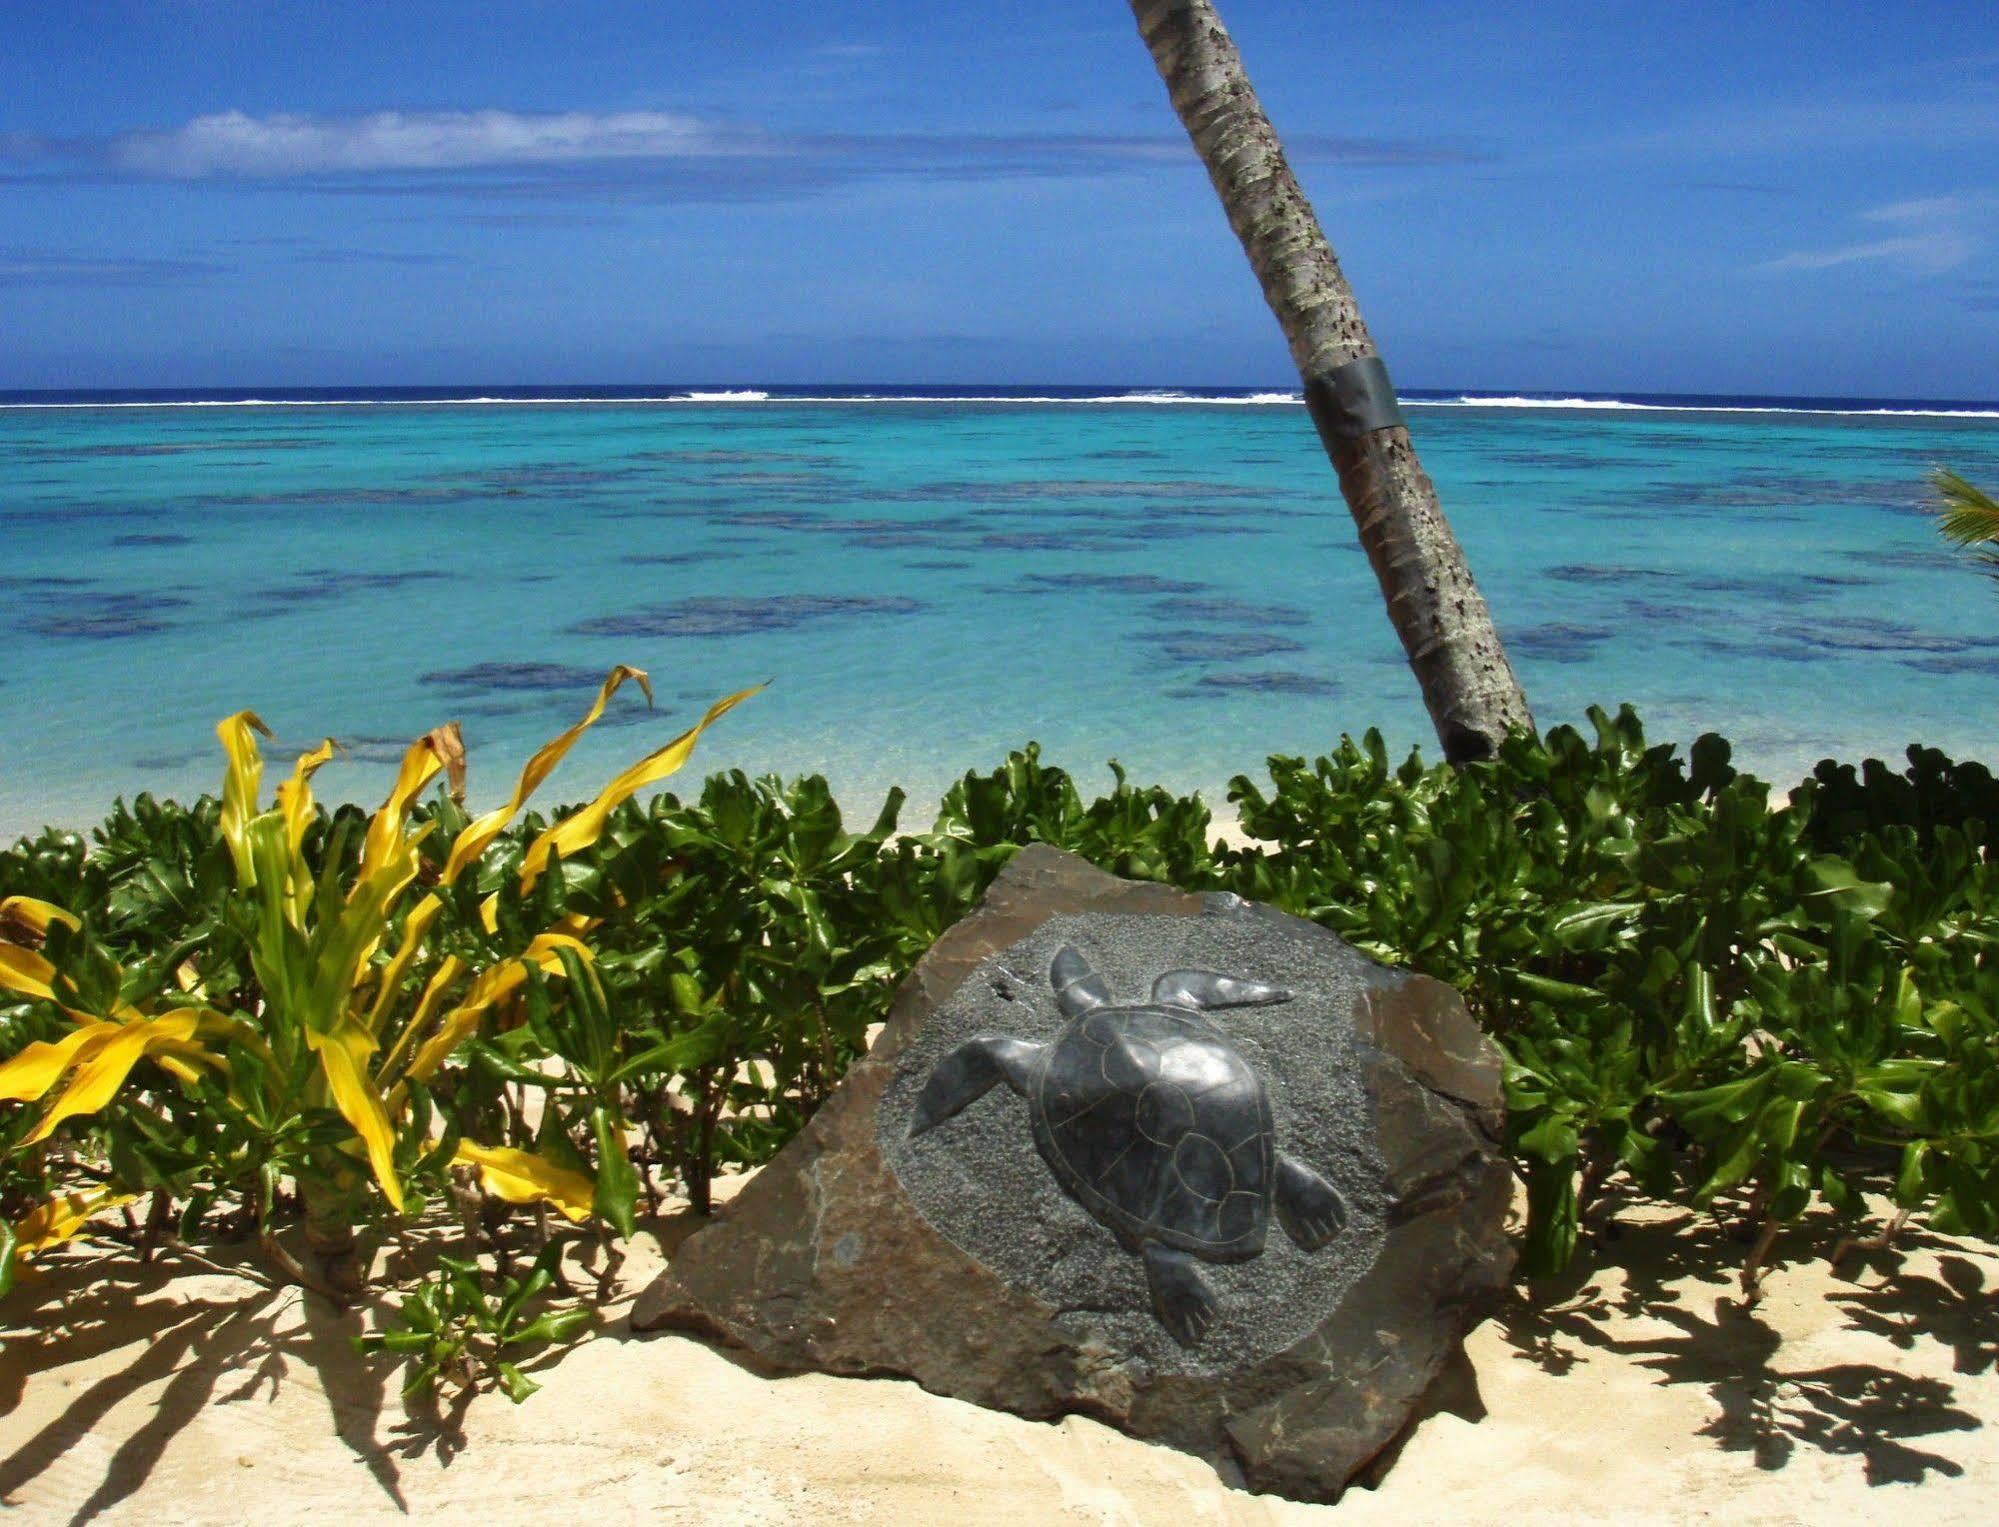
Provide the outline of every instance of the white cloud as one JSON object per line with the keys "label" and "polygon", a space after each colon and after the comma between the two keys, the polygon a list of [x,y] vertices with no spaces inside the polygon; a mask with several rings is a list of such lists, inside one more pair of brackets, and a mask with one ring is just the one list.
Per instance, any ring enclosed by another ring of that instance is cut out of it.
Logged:
{"label": "white cloud", "polygon": [[1939,275],[1965,266],[1983,249],[1982,215],[1994,208],[1996,198],[1982,191],[1907,199],[1864,210],[1859,215],[1862,220],[1903,230],[1890,236],[1821,249],[1794,251],[1755,267],[1764,272],[1816,271],[1859,264],[1878,263],[1896,265],[1920,275]]}
{"label": "white cloud", "polygon": [[[456,111],[381,111],[339,117],[226,110],[174,125],[83,138],[0,133],[0,184],[8,180],[161,180],[267,186],[281,183],[339,192],[664,199],[771,200],[862,180],[920,175],[966,181],[1095,177],[1170,169],[1186,173],[1195,161],[1176,134],[777,132],[665,110],[530,112],[494,108]],[[1369,166],[1445,166],[1485,161],[1488,156],[1455,141],[1347,138],[1302,134],[1290,144],[1295,159]]]}
{"label": "white cloud", "polygon": [[1980,248],[1979,241],[1968,234],[1936,233],[1893,238],[1811,251],[1796,251],[1765,263],[1757,268],[1771,272],[1820,270],[1861,263],[1897,262],[1923,274],[1937,274],[1962,266]]}
{"label": "white cloud", "polygon": [[278,114],[257,117],[235,110],[196,118],[175,129],[125,134],[114,143],[111,157],[125,171],[182,178],[222,175],[257,177],[402,170],[446,170],[604,160],[706,156],[725,151],[705,124],[686,115],[653,111],[530,114],[499,110],[452,112],[380,112],[341,119]]}
{"label": "white cloud", "polygon": [[1944,219],[1956,219],[1990,205],[1992,198],[1983,195],[1950,194],[1938,196],[1903,200],[1864,211],[1861,216],[1869,221],[1892,223],[1921,223]]}

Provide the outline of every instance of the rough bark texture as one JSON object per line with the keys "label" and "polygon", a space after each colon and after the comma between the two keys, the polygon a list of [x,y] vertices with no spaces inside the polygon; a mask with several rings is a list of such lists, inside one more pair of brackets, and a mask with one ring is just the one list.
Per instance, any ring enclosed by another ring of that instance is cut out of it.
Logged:
{"label": "rough bark texture", "polygon": [[[1379,967],[1313,924],[1228,896],[1198,896],[1117,879],[1054,849],[1028,847],[993,885],[979,911],[946,933],[903,985],[878,1043],[801,1135],[752,1181],[717,1222],[693,1236],[633,1310],[635,1329],[684,1328],[725,1339],[777,1369],[911,1377],[930,1390],[1035,1418],[1079,1413],[1207,1457],[1229,1481],[1302,1499],[1332,1499],[1400,1433],[1487,1299],[1504,1287],[1514,1257],[1504,1229],[1512,1178],[1497,1145],[1503,1125],[1499,1057],[1447,985]],[[1284,984],[1293,1000],[1216,1018],[1268,1083],[1279,1148],[1324,1174],[1347,1200],[1347,1223],[1332,1243],[1308,1253],[1274,1227],[1263,1253],[1246,1263],[1201,1266],[1217,1298],[1216,1322],[1191,1351],[1168,1338],[1149,1307],[1141,1261],[1062,1190],[1032,1145],[1026,1101],[1000,1086],[933,1130],[910,1139],[911,1106],[938,1059],[973,1032],[1042,1040],[1060,1022],[1047,982],[1050,949],[1082,947],[1117,998],[1137,997],[1162,969],[1194,962]]]}
{"label": "rough bark texture", "polygon": [[[1284,333],[1302,378],[1308,380],[1378,353],[1343,273],[1251,87],[1238,52],[1209,0],[1130,0],[1139,29]],[[1353,441],[1324,440],[1447,757],[1455,763],[1489,755],[1510,728],[1532,725],[1528,707],[1459,544],[1442,513],[1433,485],[1421,468],[1406,428],[1396,425]]]}

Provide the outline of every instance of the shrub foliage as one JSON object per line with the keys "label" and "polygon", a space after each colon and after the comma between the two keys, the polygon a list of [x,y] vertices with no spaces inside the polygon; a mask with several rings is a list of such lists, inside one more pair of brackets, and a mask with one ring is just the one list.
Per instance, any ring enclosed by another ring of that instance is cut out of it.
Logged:
{"label": "shrub foliage", "polygon": [[[311,803],[309,754],[269,808],[258,807],[251,719],[223,723],[231,770],[220,801],[120,803],[90,841],[52,831],[0,854],[0,1100],[0,1281],[88,1222],[142,1246],[255,1234],[278,1274],[352,1296],[369,1247],[435,1201],[457,1210],[469,1240],[372,1346],[408,1356],[420,1383],[470,1375],[475,1352],[516,1398],[532,1388],[501,1350],[580,1328],[567,1314],[523,1315],[561,1277],[546,1225],[551,1209],[609,1250],[675,1185],[702,1211],[717,1168],[764,1161],[803,1125],[861,1053],[898,980],[1023,843],[1049,842],[1123,875],[1263,899],[1326,926],[1373,955],[1453,983],[1506,1053],[1509,1145],[1527,1190],[1526,1268],[1548,1274],[1570,1262],[1593,1220],[1635,1194],[1739,1216],[1754,1231],[1746,1287],[1782,1226],[1821,1204],[1862,1232],[1885,1184],[1893,1218],[1981,1236],[1999,1230],[1999,985],[1985,957],[1999,935],[1999,787],[1985,768],[1912,747],[1905,770],[1824,763],[1785,800],[1733,766],[1725,740],[1649,746],[1632,711],[1508,743],[1495,760],[1458,769],[1391,758],[1374,732],[1319,759],[1271,758],[1266,781],[1232,781],[1246,847],[1219,844],[1203,802],[1125,779],[1091,802],[1032,746],[950,788],[928,830],[898,835],[901,791],[855,833],[822,779],[710,777],[696,799],[636,798],[687,734],[577,810],[521,815],[525,799],[618,685],[616,673],[588,719],[535,756],[510,803],[473,820],[448,792],[417,798],[456,746],[448,733],[419,742],[389,804],[372,818]],[[506,1269],[507,1223],[528,1216],[540,1256],[524,1280]],[[293,1258],[279,1232],[296,1220],[309,1258]],[[486,1294],[480,1248],[502,1254]]]}

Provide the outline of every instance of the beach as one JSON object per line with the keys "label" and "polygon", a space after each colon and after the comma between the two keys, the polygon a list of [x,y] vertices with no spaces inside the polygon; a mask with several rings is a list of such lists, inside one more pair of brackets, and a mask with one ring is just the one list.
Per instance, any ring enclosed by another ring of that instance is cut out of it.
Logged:
{"label": "beach", "polygon": [[29,1519],[212,1523],[291,1517],[302,1499],[336,1500],[348,1520],[546,1521],[550,1500],[585,1501],[602,1520],[1229,1523],[1540,1521],[1861,1523],[1908,1513],[1927,1523],[1987,1521],[1999,1473],[1999,1437],[1981,1423],[1999,1407],[1993,1304],[1999,1261],[1990,1247],[1912,1231],[1898,1247],[1827,1269],[1828,1227],[1815,1221],[1784,1240],[1761,1305],[1742,1310],[1729,1268],[1740,1246],[1676,1212],[1635,1207],[1589,1271],[1513,1296],[1475,1330],[1425,1416],[1377,1481],[1328,1508],[1242,1494],[1199,1459],[1129,1439],[1084,1417],[1032,1422],[931,1395],[904,1380],[768,1375],[724,1349],[679,1335],[630,1336],[629,1301],[692,1226],[670,1213],[635,1239],[598,1337],[529,1371],[544,1388],[519,1408],[490,1393],[467,1407],[405,1404],[348,1342],[362,1324],[301,1297],[209,1272],[66,1252],[14,1300],[0,1367],[0,1499]]}
{"label": "beach", "polygon": [[1432,5],[1131,0],[1127,7],[468,5],[242,8],[16,6],[0,61],[0,1515],[44,1523],[886,1524],[1281,1527],[1483,1523],[1977,1524],[1999,1512],[1999,197],[1999,53],[1966,42],[1962,0],[1783,8]]}

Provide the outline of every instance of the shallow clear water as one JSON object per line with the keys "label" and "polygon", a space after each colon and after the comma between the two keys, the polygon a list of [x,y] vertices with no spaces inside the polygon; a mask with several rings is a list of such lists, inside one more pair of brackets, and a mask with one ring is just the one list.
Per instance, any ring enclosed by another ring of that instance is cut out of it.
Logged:
{"label": "shallow clear water", "polygon": [[[95,818],[117,793],[199,793],[220,778],[213,722],[242,706],[260,711],[287,750],[331,733],[350,750],[320,777],[329,796],[375,797],[405,739],[449,717],[464,722],[477,796],[501,794],[528,751],[579,713],[603,669],[620,660],[651,670],[661,705],[624,697],[544,792],[573,799],[679,728],[710,698],[768,676],[776,683],[704,739],[697,768],[827,772],[856,816],[899,781],[925,806],[951,777],[1033,737],[1093,787],[1113,754],[1139,777],[1210,792],[1273,752],[1310,753],[1374,724],[1398,744],[1429,741],[1428,724],[1304,412],[1292,406],[776,402],[349,407],[0,408],[0,591],[9,659],[0,670],[0,833]],[[1999,484],[1999,421],[1978,418],[1415,406],[1411,425],[1544,726],[1629,698],[1662,740],[1721,729],[1759,769],[1794,779],[1822,754],[1893,753],[1912,738],[1987,757],[1999,684],[1999,590],[1942,549],[1918,505],[1932,464]]]}

